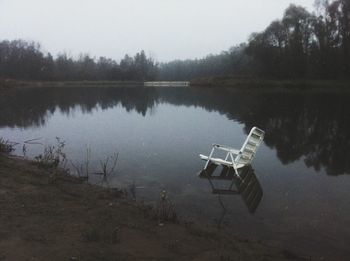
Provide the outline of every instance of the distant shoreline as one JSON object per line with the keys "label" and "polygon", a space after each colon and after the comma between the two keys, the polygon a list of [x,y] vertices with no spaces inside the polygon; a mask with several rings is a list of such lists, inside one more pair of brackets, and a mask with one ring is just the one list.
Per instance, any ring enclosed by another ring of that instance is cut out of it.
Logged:
{"label": "distant shoreline", "polygon": [[[325,80],[297,79],[293,80],[283,79],[242,78],[237,77],[209,77],[190,80],[188,86],[184,86],[170,85],[166,87],[183,87],[204,88],[224,88],[232,91],[265,92],[350,92],[350,80]],[[36,81],[14,80],[0,80],[0,94],[6,93],[7,91],[16,90],[24,88],[44,88],[87,87],[91,88],[110,87],[114,87],[118,88],[127,87],[148,88],[159,87],[165,87],[163,85],[149,85],[142,81],[58,81]]]}
{"label": "distant shoreline", "polygon": [[16,80],[0,80],[0,87],[4,88],[21,87],[80,87],[83,85],[88,87],[105,86],[137,86],[139,87],[144,85],[144,81],[84,81],[80,80],[74,81],[36,81]]}
{"label": "distant shoreline", "polygon": [[189,87],[189,82],[181,81],[144,81],[146,82],[140,81],[83,81],[79,80],[75,81],[36,81],[14,80],[0,80],[0,93],[4,93],[4,91],[8,90],[16,90],[26,88],[66,88],[82,87],[97,88],[106,87],[110,88],[117,87],[115,88],[132,87],[142,88],[165,87]]}
{"label": "distant shoreline", "polygon": [[290,91],[292,92],[309,91],[313,92],[318,91],[335,91],[350,92],[350,81],[340,80],[326,80],[296,79],[292,80],[276,79],[246,78],[224,77],[209,77],[207,78],[201,78],[192,80],[189,84],[193,87],[202,87],[219,88],[223,87],[228,89],[245,91],[281,91],[286,92]]}

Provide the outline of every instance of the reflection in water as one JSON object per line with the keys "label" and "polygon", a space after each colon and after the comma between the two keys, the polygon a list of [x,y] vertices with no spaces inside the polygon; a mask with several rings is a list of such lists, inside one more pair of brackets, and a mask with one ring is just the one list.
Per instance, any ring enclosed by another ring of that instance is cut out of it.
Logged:
{"label": "reflection in water", "polygon": [[[212,189],[212,193],[218,195],[219,204],[222,208],[222,213],[220,217],[218,223],[220,227],[227,212],[227,208],[222,200],[221,195],[240,195],[244,202],[247,208],[251,214],[255,213],[263,196],[263,191],[261,186],[254,172],[253,168],[249,165],[243,168],[239,169],[239,176],[236,175],[233,169],[225,166],[220,166],[221,170],[217,170],[218,165],[214,164],[210,164],[207,168],[202,170],[199,174],[199,177],[202,178],[207,179]],[[223,184],[217,184],[215,181],[223,182]]]}
{"label": "reflection in water", "polygon": [[45,125],[46,119],[58,109],[63,113],[69,115],[78,105],[84,113],[91,113],[94,109],[98,107],[104,110],[120,104],[128,111],[134,110],[143,115],[145,115],[148,109],[152,109],[158,99],[156,90],[151,88],[146,89],[142,88],[79,88],[44,88],[23,90],[11,95],[0,96],[0,127],[30,127],[35,126],[37,127]]}
{"label": "reflection in water", "polygon": [[0,96],[0,127],[37,127],[45,125],[48,118],[57,110],[70,116],[78,105],[84,113],[90,113],[96,108],[105,109],[120,105],[128,111],[133,110],[144,116],[159,103],[168,103],[176,105],[197,106],[204,108],[209,111],[217,111],[225,115],[229,118],[244,124],[246,133],[256,124],[266,131],[265,143],[271,148],[275,148],[279,159],[283,164],[287,164],[302,159],[308,167],[312,167],[317,171],[324,167],[329,175],[350,174],[350,154],[344,153],[350,146],[350,99],[349,95],[329,94],[261,94],[233,93],[223,90],[219,92],[208,89],[184,88],[85,88],[54,88],[32,89],[20,91],[14,95]]}

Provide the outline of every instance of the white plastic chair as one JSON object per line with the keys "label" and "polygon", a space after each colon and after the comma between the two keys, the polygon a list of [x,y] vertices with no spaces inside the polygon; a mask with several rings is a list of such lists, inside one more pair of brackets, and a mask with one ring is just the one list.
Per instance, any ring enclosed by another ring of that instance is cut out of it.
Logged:
{"label": "white plastic chair", "polygon": [[[212,145],[213,147],[208,157],[207,156],[200,154],[199,157],[207,162],[204,167],[205,170],[210,162],[211,162],[217,165],[224,165],[228,167],[233,167],[237,176],[239,175],[237,170],[247,165],[250,165],[255,155],[258,148],[262,142],[264,138],[265,132],[257,127],[253,127],[250,132],[241,149],[239,150],[224,145],[214,144]],[[213,157],[215,149],[227,152],[225,159],[219,158],[215,158]]]}

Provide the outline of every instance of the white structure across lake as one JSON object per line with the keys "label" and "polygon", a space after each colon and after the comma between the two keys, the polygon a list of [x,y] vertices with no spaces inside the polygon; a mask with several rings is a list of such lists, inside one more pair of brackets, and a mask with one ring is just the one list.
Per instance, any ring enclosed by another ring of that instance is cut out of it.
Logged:
{"label": "white structure across lake", "polygon": [[149,82],[144,82],[144,86],[153,87],[183,87],[190,86],[190,82],[186,81],[147,81]]}

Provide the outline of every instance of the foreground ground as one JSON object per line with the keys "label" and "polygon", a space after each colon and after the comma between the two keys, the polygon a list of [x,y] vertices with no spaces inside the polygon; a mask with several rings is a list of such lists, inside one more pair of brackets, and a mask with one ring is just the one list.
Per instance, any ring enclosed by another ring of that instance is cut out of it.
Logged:
{"label": "foreground ground", "polygon": [[54,172],[43,169],[31,162],[0,155],[0,260],[282,260],[287,259],[302,260],[287,251],[265,246],[261,242],[235,238],[213,228],[200,226],[182,221],[160,225],[153,208],[123,198],[114,190],[109,190],[87,184],[60,172]]}

